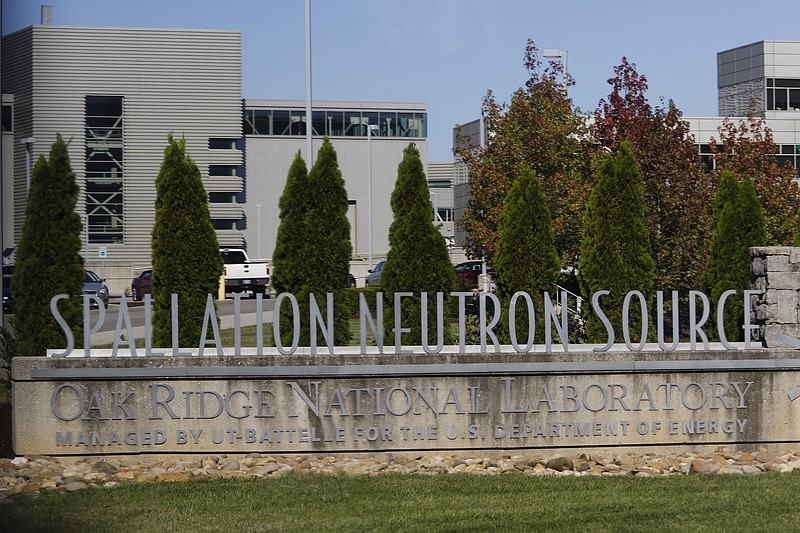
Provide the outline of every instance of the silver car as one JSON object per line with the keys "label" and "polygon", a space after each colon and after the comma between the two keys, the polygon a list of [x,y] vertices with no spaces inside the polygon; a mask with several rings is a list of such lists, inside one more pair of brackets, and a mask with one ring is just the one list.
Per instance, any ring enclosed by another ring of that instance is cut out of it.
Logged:
{"label": "silver car", "polygon": [[375,267],[375,268],[368,271],[369,273],[365,280],[365,286],[369,287],[372,286],[380,286],[382,270],[385,263],[385,261],[380,261]]}
{"label": "silver car", "polygon": [[102,301],[105,307],[108,307],[109,295],[108,287],[104,283],[105,279],[98,276],[93,271],[86,270],[85,275],[83,289],[83,294],[95,295]]}

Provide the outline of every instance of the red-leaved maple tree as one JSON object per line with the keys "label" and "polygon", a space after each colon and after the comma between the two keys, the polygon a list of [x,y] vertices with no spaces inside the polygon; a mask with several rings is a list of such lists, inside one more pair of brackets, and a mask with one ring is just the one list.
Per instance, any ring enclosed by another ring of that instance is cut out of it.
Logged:
{"label": "red-leaved maple tree", "polygon": [[600,152],[616,152],[621,142],[630,141],[643,178],[646,222],[650,235],[651,254],[655,262],[655,286],[661,290],[685,290],[698,288],[709,247],[711,231],[711,205],[713,190],[711,178],[701,169],[697,147],[689,131],[689,125],[671,100],[665,105],[652,107],[647,98],[647,78],[636,71],[636,65],[623,57],[622,63],[614,68],[614,76],[607,81],[613,87],[608,97],[601,100],[595,114],[592,134]]}

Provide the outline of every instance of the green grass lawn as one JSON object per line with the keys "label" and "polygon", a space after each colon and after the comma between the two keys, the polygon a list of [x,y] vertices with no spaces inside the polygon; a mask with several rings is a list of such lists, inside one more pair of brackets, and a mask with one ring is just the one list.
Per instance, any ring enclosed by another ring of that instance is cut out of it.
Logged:
{"label": "green grass lawn", "polygon": [[0,531],[182,532],[223,531],[636,531],[800,531],[800,475],[773,474],[737,476],[713,475],[679,476],[659,478],[610,477],[532,477],[520,475],[488,476],[458,475],[441,476],[397,475],[374,477],[344,477],[307,474],[268,479],[223,479],[173,483],[128,483],[112,488],[94,488],[71,493],[44,492],[37,498],[22,495],[0,505]]}

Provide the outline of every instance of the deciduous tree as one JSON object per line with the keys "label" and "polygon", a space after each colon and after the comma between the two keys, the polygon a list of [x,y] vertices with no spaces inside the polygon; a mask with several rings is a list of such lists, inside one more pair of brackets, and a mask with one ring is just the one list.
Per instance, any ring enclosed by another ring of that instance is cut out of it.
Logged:
{"label": "deciduous tree", "polygon": [[562,66],[554,63],[543,69],[535,44],[529,40],[525,52],[524,63],[529,75],[524,88],[520,88],[512,95],[510,104],[499,104],[490,90],[484,99],[482,111],[489,144],[484,148],[467,146],[456,151],[469,168],[471,199],[462,222],[463,228],[470,234],[464,247],[472,257],[491,259],[497,249],[499,219],[503,204],[515,178],[527,167],[534,171],[540,180],[553,217],[556,246],[564,265],[574,265],[579,247],[584,209],[590,187],[586,179],[588,174],[584,146],[584,120],[574,111],[566,89],[574,82],[567,76],[566,84],[557,78]]}
{"label": "deciduous tree", "polygon": [[713,189],[710,177],[701,171],[697,148],[689,132],[689,126],[671,100],[666,106],[651,107],[646,95],[648,86],[646,77],[638,73],[635,65],[623,57],[621,64],[613,69],[615,76],[607,80],[613,89],[608,97],[601,100],[595,114],[593,135],[602,150],[616,152],[623,141],[630,142],[643,179],[646,221],[650,236],[651,250],[655,264],[655,280],[657,288],[667,290],[688,290],[697,288],[708,251],[711,229],[710,208]]}
{"label": "deciduous tree", "polygon": [[[654,265],[650,252],[650,242],[644,214],[645,208],[642,179],[630,143],[624,140],[615,155],[609,154],[604,155],[597,170],[596,184],[592,191],[588,205],[579,268],[579,277],[583,294],[589,297],[601,289],[611,292],[599,301],[617,336],[622,332],[622,315],[623,301],[628,291],[639,290],[648,301],[654,289]],[[595,312],[587,315],[586,331],[590,342],[605,342],[607,337],[606,329]],[[632,312],[631,321],[631,332],[639,332]],[[638,310],[635,299],[631,309]]]}
{"label": "deciduous tree", "polygon": [[202,326],[208,295],[216,296],[223,266],[216,234],[210,219],[207,194],[203,185],[199,169],[186,152],[185,139],[175,140],[170,133],[159,174],[156,179],[155,221],[152,233],[152,262],[153,266],[152,287],[154,307],[153,328],[153,341],[156,346],[172,346],[171,294],[178,294],[178,339],[181,347],[200,346]]}
{"label": "deciduous tree", "polygon": [[[446,242],[440,231],[433,225],[433,209],[430,199],[428,186],[419,152],[412,142],[404,151],[403,159],[398,167],[398,175],[391,199],[391,205],[394,217],[389,232],[389,243],[390,247],[381,277],[381,286],[389,303],[393,304],[394,292],[411,292],[414,296],[403,298],[401,324],[410,331],[402,335],[402,345],[418,345],[425,341],[435,345],[437,328],[436,293],[440,292],[444,294],[445,315],[449,299],[449,294],[455,287],[455,273],[449,257]],[[422,339],[421,296],[423,292],[428,293],[428,336],[430,340]],[[394,313],[386,314],[386,331],[394,331]]]}
{"label": "deciduous tree", "polygon": [[81,256],[81,220],[75,209],[79,191],[70,162],[66,144],[59,134],[51,147],[48,159],[41,155],[32,172],[21,239],[17,248],[15,270],[12,282],[12,293],[14,297],[14,326],[17,343],[17,355],[45,356],[47,349],[65,348],[66,337],[50,311],[50,300],[54,295],[65,294],[69,297],[59,302],[59,311],[71,329],[77,345],[82,345],[82,325],[81,300],[84,272]]}
{"label": "deciduous tree", "polygon": [[751,112],[746,119],[734,122],[726,118],[719,130],[719,142],[714,137],[710,141],[710,146],[715,158],[717,173],[727,170],[740,177],[748,176],[752,181],[764,213],[766,236],[762,245],[791,245],[794,240],[796,215],[800,206],[800,192],[793,179],[794,173],[790,165],[781,166],[775,155],[778,149],[773,140],[772,132],[764,119],[758,118]]}

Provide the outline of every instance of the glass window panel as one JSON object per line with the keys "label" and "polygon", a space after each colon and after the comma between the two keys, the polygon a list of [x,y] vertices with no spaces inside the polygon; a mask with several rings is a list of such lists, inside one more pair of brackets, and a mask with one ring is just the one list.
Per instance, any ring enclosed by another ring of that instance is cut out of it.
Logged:
{"label": "glass window panel", "polygon": [[234,165],[209,165],[209,176],[236,176],[238,166]]}
{"label": "glass window panel", "polygon": [[328,135],[333,136],[343,136],[345,127],[344,122],[344,113],[341,111],[326,111],[326,118]]}
{"label": "glass window panel", "polygon": [[397,118],[397,112],[379,112],[379,136],[386,137],[392,137],[396,136]]}
{"label": "glass window panel", "polygon": [[794,149],[795,149],[794,145],[781,145],[780,148],[780,153],[786,155],[790,155],[794,154]]}
{"label": "glass window panel", "polygon": [[800,87],[800,80],[796,79],[775,79],[775,86],[778,87],[792,88],[796,88]]}
{"label": "glass window panel", "polygon": [[253,110],[244,110],[243,117],[243,135],[250,135],[254,133]]}
{"label": "glass window panel", "polygon": [[290,134],[303,136],[306,134],[305,111],[291,111],[291,121]]}
{"label": "glass window panel", "polygon": [[767,78],[767,87],[774,87],[774,78]]}
{"label": "glass window panel", "polygon": [[[379,124],[378,113],[376,112],[362,112],[362,122],[366,124],[373,125],[377,126]],[[362,134],[368,135],[365,127]],[[376,134],[373,130],[373,135],[377,135]],[[377,134],[379,135],[379,131]]]}
{"label": "glass window panel", "polygon": [[789,109],[800,110],[800,89],[791,89],[789,92]]}
{"label": "glass window panel", "polygon": [[86,96],[86,116],[95,116],[118,117],[122,114],[122,97],[116,96]]}
{"label": "glass window panel", "polygon": [[287,110],[272,110],[272,124],[271,135],[290,135],[290,112]]}
{"label": "glass window panel", "polygon": [[794,157],[792,156],[786,156],[780,155],[782,156],[776,156],[777,161],[779,165],[779,166],[784,167],[787,163],[791,166],[794,167]]}
{"label": "glass window panel", "polygon": [[427,137],[427,113],[415,113],[415,118],[417,122],[416,127],[417,125],[417,135],[415,136],[422,137]]}
{"label": "glass window panel", "polygon": [[2,132],[9,132],[13,131],[13,107],[10,105],[2,105]]}
{"label": "glass window panel", "polygon": [[255,134],[260,135],[269,135],[274,133],[270,130],[271,115],[270,110],[254,110],[254,122]]}
{"label": "glass window panel", "polygon": [[328,135],[325,128],[326,124],[324,111],[312,111],[312,129],[313,135],[321,136]]}
{"label": "glass window panel", "polygon": [[787,110],[788,102],[788,91],[785,89],[775,89],[775,110]]}
{"label": "glass window panel", "polygon": [[774,104],[774,89],[767,89],[767,110],[773,110],[775,109]]}
{"label": "glass window panel", "polygon": [[235,149],[237,140],[230,138],[209,138],[209,149],[220,150],[226,150]]}
{"label": "glass window panel", "polygon": [[411,132],[413,128],[414,117],[414,113],[398,113],[397,116],[398,123],[397,132],[397,137],[408,137],[413,136]]}
{"label": "glass window panel", "polygon": [[345,129],[344,134],[346,136],[366,136],[366,131],[362,126],[361,112],[356,111],[346,111],[344,114]]}

